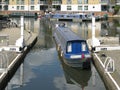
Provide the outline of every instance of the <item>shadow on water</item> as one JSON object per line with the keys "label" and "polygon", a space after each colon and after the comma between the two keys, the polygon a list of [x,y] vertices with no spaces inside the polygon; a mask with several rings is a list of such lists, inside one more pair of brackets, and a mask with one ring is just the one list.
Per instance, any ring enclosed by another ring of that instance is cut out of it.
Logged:
{"label": "shadow on water", "polygon": [[84,90],[84,88],[88,86],[88,82],[90,79],[92,75],[92,73],[91,69],[83,69],[76,67],[78,68],[74,67],[71,67],[64,63],[61,57],[60,58],[60,54],[58,54],[59,59],[61,63],[64,73],[65,79],[66,79],[66,83],[70,84],[74,84],[78,86],[79,88],[80,86],[82,90]]}
{"label": "shadow on water", "polygon": [[35,46],[34,47],[34,51],[36,49],[37,50],[42,49],[46,49],[46,50],[50,48],[54,47],[52,39],[52,28],[50,24],[50,22],[46,22],[45,20],[40,20],[40,28],[38,38],[38,40]]}

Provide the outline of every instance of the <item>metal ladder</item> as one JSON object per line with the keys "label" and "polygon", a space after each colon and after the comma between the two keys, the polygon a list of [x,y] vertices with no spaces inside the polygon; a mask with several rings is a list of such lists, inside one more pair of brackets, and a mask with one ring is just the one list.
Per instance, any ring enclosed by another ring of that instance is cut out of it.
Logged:
{"label": "metal ladder", "polygon": [[2,73],[7,70],[8,65],[9,63],[8,55],[5,53],[0,53],[0,73]]}
{"label": "metal ladder", "polygon": [[111,57],[107,57],[105,60],[104,64],[105,72],[112,73],[116,70],[115,69],[114,61]]}

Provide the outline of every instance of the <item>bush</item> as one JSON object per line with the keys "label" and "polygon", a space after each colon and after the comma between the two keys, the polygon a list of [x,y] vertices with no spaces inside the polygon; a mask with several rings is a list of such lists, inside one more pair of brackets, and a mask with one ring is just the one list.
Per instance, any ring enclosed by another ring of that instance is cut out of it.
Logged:
{"label": "bush", "polygon": [[114,8],[114,14],[117,14],[119,12],[120,6],[118,5],[117,4]]}

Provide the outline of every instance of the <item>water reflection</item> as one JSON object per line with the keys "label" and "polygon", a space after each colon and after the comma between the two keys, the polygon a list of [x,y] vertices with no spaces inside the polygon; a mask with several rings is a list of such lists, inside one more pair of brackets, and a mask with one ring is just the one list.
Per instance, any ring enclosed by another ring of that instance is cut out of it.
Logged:
{"label": "water reflection", "polygon": [[[11,81],[8,83],[8,86],[6,87],[6,90],[11,90],[16,88],[19,88],[25,85],[25,82],[29,82],[30,79],[31,79],[31,77],[29,77],[29,76],[35,76],[30,73],[30,72],[25,70],[25,67],[26,65],[23,63],[21,64],[20,68],[17,70],[16,74],[14,76]],[[25,75],[27,74],[28,76],[26,79]],[[30,70],[28,69],[28,70]],[[33,77],[32,77],[33,78]]]}
{"label": "water reflection", "polygon": [[[37,27],[38,29],[39,24],[38,26],[39,23],[37,22],[40,20],[35,21],[35,19],[33,18],[28,19],[30,18],[24,18],[24,20],[25,28],[24,26],[25,30],[28,30],[34,32]],[[15,22],[19,27],[20,25],[20,18],[11,18],[12,22]]]}
{"label": "water reflection", "polygon": [[[52,32],[53,34],[52,30],[53,31],[49,21],[48,21],[46,25],[46,21],[42,20],[39,20],[39,26],[40,28],[38,30],[38,40],[35,46],[34,45],[34,50],[44,49],[48,49],[54,47],[54,44],[52,40]],[[43,28],[43,26],[44,26],[44,27]]]}
{"label": "water reflection", "polygon": [[[111,19],[113,20],[103,21],[98,22],[94,23],[96,24],[95,30],[96,34],[96,37],[101,37],[106,36],[115,37],[119,35],[120,33],[120,19]],[[78,23],[68,22],[66,24],[69,28],[73,29],[71,30],[73,31],[77,34],[83,38],[87,39],[92,37],[91,34],[92,36],[91,32],[92,34],[92,23],[90,22],[82,22]],[[61,21],[60,23],[62,23]]]}
{"label": "water reflection", "polygon": [[[66,25],[70,28],[71,28],[71,30],[75,32],[77,34],[83,38],[87,39],[88,37],[89,39],[88,34],[88,24],[90,23],[85,22],[82,22],[78,23],[73,23]],[[69,27],[69,26],[70,26],[71,27]]]}
{"label": "water reflection", "polygon": [[81,87],[82,90],[84,90],[84,88],[88,86],[88,81],[89,81],[92,74],[92,73],[90,69],[86,70],[85,70],[78,68],[74,68],[67,65],[63,62],[62,62],[61,57],[60,59],[62,63],[61,63],[63,68],[64,73],[66,80],[67,83],[70,84],[74,84],[80,87]]}
{"label": "water reflection", "polygon": [[[105,21],[96,22],[96,37],[104,36],[108,35],[109,36],[114,36],[114,37],[119,35],[120,33],[120,21],[119,17],[118,19],[112,19],[110,18],[109,20]],[[50,33],[52,33],[51,29],[55,27],[55,24],[60,23],[64,23],[59,21],[52,21],[52,22],[48,20],[42,19],[43,20],[39,20],[39,19],[35,21],[35,19],[34,18],[28,19],[30,18],[25,18],[25,26],[26,30],[30,30],[31,31],[39,33],[37,34],[42,33],[40,32],[42,31],[38,32],[38,28],[44,31],[44,33],[52,34]],[[65,23],[67,24],[65,25],[72,29],[75,33],[82,37],[86,39],[91,38],[92,26],[91,22],[77,22],[79,23],[72,22],[63,22]],[[18,18],[12,18],[12,21],[16,22],[19,26],[20,24],[20,19]],[[44,25],[44,27],[40,27],[42,26]],[[49,31],[51,32],[48,32]]]}
{"label": "water reflection", "polygon": [[101,24],[101,36],[111,36],[115,37],[117,33],[114,25],[113,22],[103,21]]}

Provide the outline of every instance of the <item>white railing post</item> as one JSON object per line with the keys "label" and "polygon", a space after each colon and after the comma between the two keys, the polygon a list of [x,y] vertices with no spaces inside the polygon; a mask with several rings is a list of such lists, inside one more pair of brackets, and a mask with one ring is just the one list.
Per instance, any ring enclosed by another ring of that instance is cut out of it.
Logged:
{"label": "white railing post", "polygon": [[[95,26],[96,28],[95,23],[95,18],[96,17],[92,16],[92,43],[91,41],[92,48],[95,48],[96,46],[100,46],[100,42],[95,36]],[[94,49],[94,51],[95,51],[95,50]]]}

